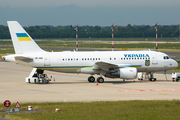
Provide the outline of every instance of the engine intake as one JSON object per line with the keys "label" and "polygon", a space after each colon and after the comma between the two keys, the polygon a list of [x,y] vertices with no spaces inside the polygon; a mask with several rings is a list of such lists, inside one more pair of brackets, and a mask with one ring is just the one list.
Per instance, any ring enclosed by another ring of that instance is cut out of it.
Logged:
{"label": "engine intake", "polygon": [[127,79],[135,79],[137,76],[137,69],[135,68],[120,68],[118,71],[110,73],[110,75],[111,75],[118,78]]}

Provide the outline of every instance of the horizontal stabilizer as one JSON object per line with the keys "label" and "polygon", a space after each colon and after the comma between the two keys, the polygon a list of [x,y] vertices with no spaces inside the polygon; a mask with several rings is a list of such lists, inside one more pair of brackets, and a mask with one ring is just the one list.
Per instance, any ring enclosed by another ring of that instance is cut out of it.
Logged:
{"label": "horizontal stabilizer", "polygon": [[18,61],[28,62],[32,62],[34,60],[32,58],[20,56],[16,56],[15,59],[16,61],[20,60]]}

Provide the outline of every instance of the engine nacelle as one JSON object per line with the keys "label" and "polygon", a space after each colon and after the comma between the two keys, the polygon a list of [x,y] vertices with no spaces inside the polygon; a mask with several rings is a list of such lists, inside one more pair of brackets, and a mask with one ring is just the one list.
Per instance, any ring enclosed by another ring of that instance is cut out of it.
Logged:
{"label": "engine nacelle", "polygon": [[110,73],[110,75],[115,77],[115,76],[119,78],[126,79],[135,79],[137,76],[137,69],[135,68],[120,68],[118,71]]}

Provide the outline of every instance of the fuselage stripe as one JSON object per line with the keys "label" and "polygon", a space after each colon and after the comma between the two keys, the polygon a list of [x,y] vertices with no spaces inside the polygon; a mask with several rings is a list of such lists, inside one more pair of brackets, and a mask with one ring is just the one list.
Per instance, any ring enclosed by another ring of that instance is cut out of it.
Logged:
{"label": "fuselage stripe", "polygon": [[88,68],[93,68],[93,66],[46,66],[42,67],[37,67],[35,68],[42,69],[75,69]]}

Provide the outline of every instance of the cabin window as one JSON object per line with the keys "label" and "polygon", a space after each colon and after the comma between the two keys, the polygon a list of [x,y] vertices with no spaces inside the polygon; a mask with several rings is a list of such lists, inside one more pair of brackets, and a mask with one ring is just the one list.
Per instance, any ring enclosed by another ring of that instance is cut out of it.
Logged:
{"label": "cabin window", "polygon": [[100,60],[100,59],[101,58],[97,59]]}

